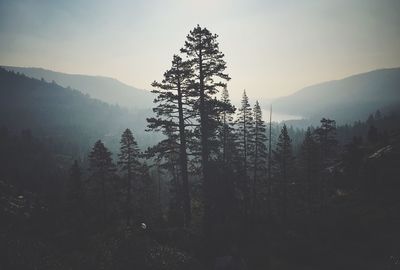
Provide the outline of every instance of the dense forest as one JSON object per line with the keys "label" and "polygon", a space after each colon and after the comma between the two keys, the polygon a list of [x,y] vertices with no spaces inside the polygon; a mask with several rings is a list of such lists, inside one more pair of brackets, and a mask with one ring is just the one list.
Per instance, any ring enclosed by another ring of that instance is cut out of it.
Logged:
{"label": "dense forest", "polygon": [[225,58],[219,47],[218,36],[197,25],[187,36],[182,48],[172,58],[169,69],[152,84],[154,98],[153,111],[132,111],[96,100],[75,90],[0,68],[0,269],[341,269],[398,269],[400,259],[400,182],[400,117],[396,110],[382,112],[378,108],[352,124],[340,125],[323,115],[318,125],[301,129],[284,122],[274,122],[273,106],[267,116],[258,101],[251,104],[245,90],[237,107],[230,100]]}

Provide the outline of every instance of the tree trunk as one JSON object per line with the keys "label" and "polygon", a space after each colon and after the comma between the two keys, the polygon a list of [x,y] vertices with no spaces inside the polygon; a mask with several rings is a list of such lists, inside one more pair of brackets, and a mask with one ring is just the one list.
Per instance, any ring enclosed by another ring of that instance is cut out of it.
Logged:
{"label": "tree trunk", "polygon": [[178,101],[179,123],[179,128],[180,144],[179,148],[180,152],[180,162],[182,179],[183,191],[184,218],[184,226],[189,227],[191,223],[191,206],[190,191],[188,177],[188,164],[186,148],[186,138],[184,120],[183,112],[182,95],[181,86],[178,80]]}
{"label": "tree trunk", "polygon": [[211,197],[211,182],[209,172],[209,166],[208,133],[208,120],[206,108],[205,92],[204,85],[204,77],[203,66],[202,51],[200,48],[199,53],[199,79],[200,105],[199,109],[200,113],[201,152],[201,157],[203,180],[204,206],[204,227],[206,235],[210,236],[211,230],[212,219],[211,206],[212,202]]}

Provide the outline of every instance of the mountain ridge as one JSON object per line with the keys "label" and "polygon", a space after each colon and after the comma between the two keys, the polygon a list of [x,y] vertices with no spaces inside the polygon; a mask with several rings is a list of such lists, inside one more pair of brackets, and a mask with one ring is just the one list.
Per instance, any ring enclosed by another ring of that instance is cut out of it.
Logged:
{"label": "mountain ridge", "polygon": [[66,147],[78,148],[84,151],[98,139],[105,140],[114,152],[119,146],[120,134],[127,128],[133,130],[138,142],[143,147],[151,146],[158,141],[157,134],[151,134],[145,131],[146,119],[151,114],[151,110],[131,110],[115,105],[111,105],[103,101],[88,96],[77,90],[61,86],[55,82],[51,83],[33,78],[0,68],[0,128],[3,127],[15,133],[26,129],[30,130],[39,138],[48,138],[66,145]]}
{"label": "mountain ridge", "polygon": [[[389,113],[393,111],[397,111],[400,106],[400,67],[394,68],[385,68],[372,70],[342,78],[318,83],[305,87],[287,96],[277,98],[272,100],[273,109],[275,113],[302,117],[312,121],[316,121],[323,117],[335,119],[340,123],[351,123],[357,120],[365,119],[367,115],[377,110]],[[10,70],[24,74],[29,77],[45,80],[49,82],[53,81],[64,87],[71,87],[94,98],[110,104],[115,104],[132,109],[151,109],[154,97],[151,92],[128,85],[113,78],[105,76],[63,73],[38,67],[23,67],[3,66],[6,70]],[[265,110],[269,106],[264,105]]]}
{"label": "mountain ridge", "polygon": [[5,66],[0,66],[5,69],[11,71],[24,74],[29,77],[37,79],[43,79],[48,82],[54,81],[58,84],[64,87],[69,87],[95,98],[110,104],[115,104],[132,109],[145,109],[150,108],[153,100],[153,94],[147,90],[136,88],[111,77],[96,75],[74,74],[67,73],[50,70],[39,67],[27,67]]}
{"label": "mountain ridge", "polygon": [[378,110],[386,112],[395,111],[400,104],[400,67],[394,68],[377,69],[363,73],[355,74],[341,79],[323,82],[305,87],[297,91],[290,95],[276,99],[272,101],[273,108],[275,112],[297,115],[310,119],[314,118],[329,117],[335,119],[343,123],[352,122],[356,120],[364,119],[368,114]]}

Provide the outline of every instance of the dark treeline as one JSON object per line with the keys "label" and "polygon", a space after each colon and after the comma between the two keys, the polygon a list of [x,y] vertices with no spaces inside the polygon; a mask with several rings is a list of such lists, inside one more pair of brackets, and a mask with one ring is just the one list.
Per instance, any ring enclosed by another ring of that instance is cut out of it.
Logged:
{"label": "dark treeline", "polygon": [[102,140],[97,140],[85,157],[60,154],[54,142],[25,130],[20,135],[3,127],[0,132],[0,230],[0,266],[5,269],[339,269],[382,269],[395,266],[400,237],[398,230],[400,220],[399,181],[400,139],[399,118],[395,115],[382,115],[378,110],[365,121],[339,127],[334,120],[322,118],[319,125],[302,131],[283,124],[271,123],[271,115],[262,115],[260,103],[250,104],[245,90],[237,109],[230,101],[227,82],[231,78],[225,73],[226,63],[218,45],[218,36],[197,25],[189,34],[181,50],[172,56],[171,66],[159,81],[153,81],[155,98],[152,117],[147,118],[147,132],[162,133],[162,140],[144,151],[138,146],[135,130],[125,129],[121,135],[118,149],[113,154]]}

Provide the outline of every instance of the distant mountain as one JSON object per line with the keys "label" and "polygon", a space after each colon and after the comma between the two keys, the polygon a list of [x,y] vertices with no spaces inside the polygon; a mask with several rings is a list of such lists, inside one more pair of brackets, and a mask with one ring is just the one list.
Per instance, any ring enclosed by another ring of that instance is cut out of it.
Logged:
{"label": "distant mountain", "polygon": [[142,149],[159,141],[156,134],[145,132],[146,120],[151,114],[151,110],[138,110],[132,111],[115,105],[111,105],[89,97],[76,90],[63,87],[57,84],[35,79],[0,68],[0,128],[5,128],[14,133],[28,129],[32,131],[35,136],[57,142],[65,146],[66,150],[76,149],[75,153],[83,154],[96,140],[101,139],[106,142],[108,147],[115,153],[119,146],[119,141],[123,130],[130,127]]}
{"label": "distant mountain", "polygon": [[11,70],[39,80],[43,78],[45,81],[50,82],[54,81],[58,84],[64,87],[71,87],[91,96],[92,97],[111,104],[117,104],[124,107],[138,109],[151,108],[154,97],[151,92],[133,87],[125,84],[115,79],[107,77],[73,74],[69,74],[38,68],[37,68],[2,66],[7,70]]}
{"label": "distant mountain", "polygon": [[390,69],[382,69],[356,75],[339,80],[326,82],[307,87],[300,90],[289,96],[276,99],[273,103],[273,111],[280,113],[299,116],[316,120],[322,117],[328,117],[336,120],[340,123],[352,122],[356,120],[364,120],[369,114],[379,110],[387,113],[400,110],[400,68],[394,68]]}

